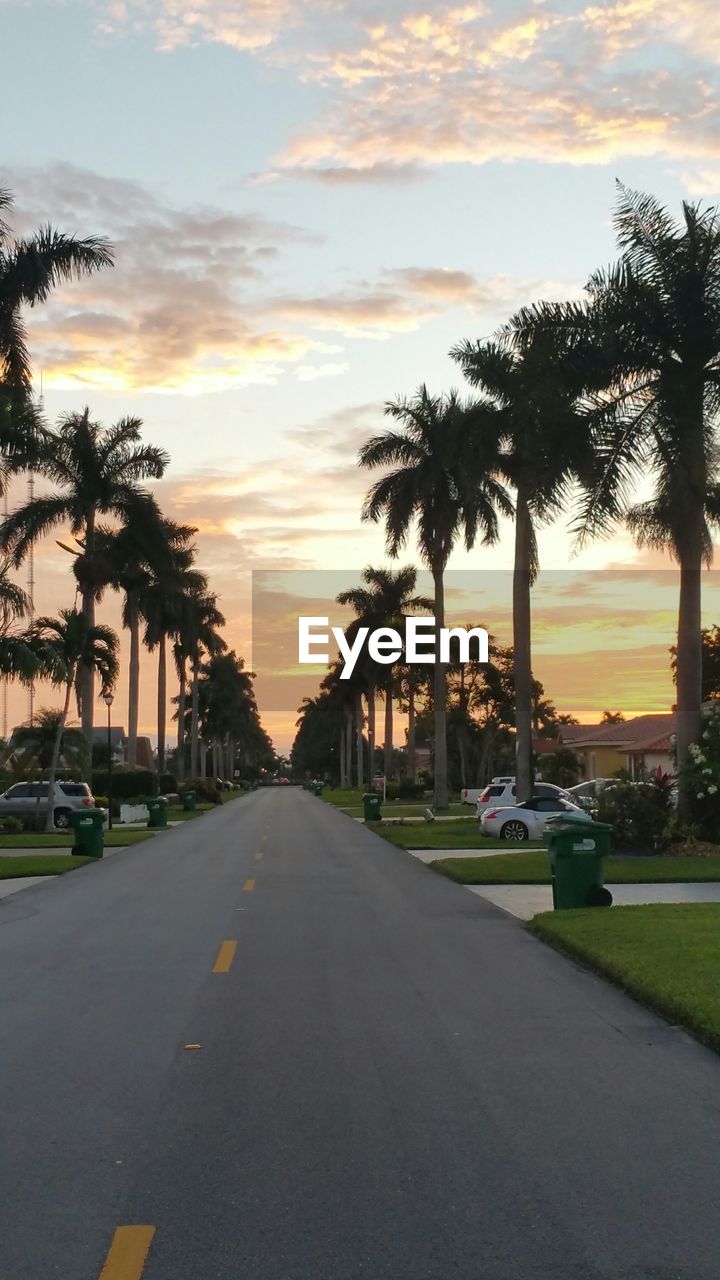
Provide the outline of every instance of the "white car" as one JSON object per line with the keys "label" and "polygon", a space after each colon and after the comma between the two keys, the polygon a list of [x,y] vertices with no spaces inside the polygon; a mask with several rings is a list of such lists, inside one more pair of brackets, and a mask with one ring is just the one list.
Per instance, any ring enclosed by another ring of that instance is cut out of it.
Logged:
{"label": "white car", "polygon": [[[496,808],[502,806],[514,806],[516,799],[515,778],[499,778],[493,780],[479,795],[476,805],[476,816],[479,820],[489,808]],[[561,798],[572,803],[574,798],[566,791],[553,784],[536,781],[533,785],[533,795],[549,798]]]}
{"label": "white car", "polygon": [[498,837],[505,840],[523,841],[542,837],[548,819],[565,814],[571,814],[576,818],[590,822],[592,818],[585,810],[560,797],[534,795],[529,801],[512,806],[487,808],[481,819],[481,829],[483,834]]}

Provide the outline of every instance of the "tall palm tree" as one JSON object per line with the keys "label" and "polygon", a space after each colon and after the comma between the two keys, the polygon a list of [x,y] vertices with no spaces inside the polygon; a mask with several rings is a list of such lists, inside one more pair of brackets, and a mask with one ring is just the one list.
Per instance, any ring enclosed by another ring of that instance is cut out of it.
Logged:
{"label": "tall palm tree", "polygon": [[180,616],[177,629],[177,638],[174,648],[179,681],[178,712],[178,772],[182,775],[184,771],[184,755],[187,685],[187,667],[189,661],[191,676],[191,740],[190,763],[191,777],[197,777],[199,754],[199,694],[198,685],[203,655],[213,656],[224,652],[227,647],[217,629],[225,624],[225,620],[217,605],[217,599],[212,593],[187,591],[180,601]]}
{"label": "tall palm tree", "polygon": [[[398,570],[376,569],[370,566],[363,570],[361,577],[366,586],[351,589],[340,593],[336,599],[339,604],[352,606],[357,616],[354,631],[360,626],[368,626],[371,630],[380,627],[391,627],[402,633],[405,618],[408,613],[432,610],[433,600],[416,594],[417,570],[411,565]],[[394,684],[392,668],[371,670],[373,664],[368,662],[368,702],[371,743],[371,768],[373,764],[375,731],[374,698],[377,685],[383,688],[385,699],[384,776],[389,779],[392,766],[393,738],[393,708]]]}
{"label": "tall palm tree", "polygon": [[57,724],[56,736],[48,774],[47,830],[51,831],[54,825],[53,802],[56,772],[73,689],[77,689],[83,668],[90,667],[100,675],[103,692],[113,688],[118,674],[118,637],[111,628],[104,626],[89,626],[84,613],[76,609],[61,610],[58,618],[43,616],[36,619],[30,631],[42,652],[53,656],[55,665],[53,682],[64,686],[64,702]]}
{"label": "tall palm tree", "polygon": [[[206,594],[208,585],[206,575],[192,567],[195,551],[189,540],[196,531],[187,526],[174,525],[168,521],[168,535],[162,564],[153,565],[152,577],[141,592],[141,610],[145,623],[144,643],[150,651],[158,650],[157,699],[157,762],[160,773],[165,769],[167,692],[167,640],[178,637],[183,615],[183,600],[188,595]],[[185,532],[188,537],[187,543],[182,543]]]}
{"label": "tall palm tree", "polygon": [[[48,225],[29,236],[12,240],[10,228],[0,217],[0,384],[9,390],[13,400],[22,402],[29,398],[31,382],[31,369],[22,312],[25,306],[33,306],[44,301],[58,284],[85,276],[113,265],[113,247],[107,239],[100,237],[80,239],[62,233]],[[13,203],[11,192],[0,188],[0,212],[9,210]]]}
{"label": "tall palm tree", "polygon": [[128,506],[123,524],[116,529],[99,526],[96,532],[96,550],[103,587],[107,584],[124,595],[122,620],[130,635],[129,668],[128,743],[128,765],[136,766],[139,704],[140,648],[140,628],[147,591],[154,581],[166,581],[177,565],[176,553],[184,549],[195,530],[168,520],[162,514],[154,499],[141,492]]}
{"label": "tall palm tree", "polygon": [[[166,451],[141,441],[142,420],[135,418],[124,418],[108,429],[93,421],[87,408],[82,414],[72,413],[61,417],[57,430],[46,430],[24,456],[19,455],[17,465],[29,467],[57,487],[32,499],[13,510],[0,527],[0,547],[9,552],[14,566],[19,566],[34,543],[59,525],[69,523],[73,534],[81,544],[87,576],[80,583],[83,613],[89,630],[94,626],[98,576],[96,553],[96,528],[99,515],[110,515],[123,520],[137,500],[140,480],[161,477],[170,459]],[[83,732],[91,743],[94,718],[94,666],[82,664],[80,685]]]}
{"label": "tall palm tree", "polygon": [[584,387],[571,361],[559,357],[553,337],[539,330],[530,341],[514,346],[512,321],[502,342],[463,342],[450,351],[472,386],[482,392],[483,398],[476,410],[473,446],[466,453],[470,476],[477,465],[484,476],[488,448],[497,454],[499,476],[515,490],[515,532],[513,582],[513,639],[516,729],[516,789],[519,800],[530,799],[534,778],[532,744],[532,680],[531,591],[538,569],[537,526],[557,515],[566,507],[574,477],[588,468],[589,437],[578,410],[578,399]]}
{"label": "tall palm tree", "polygon": [[[597,271],[588,282],[586,304],[541,304],[519,314],[518,329],[527,340],[538,327],[557,335],[560,343],[572,342],[575,356],[601,382],[602,390],[588,398],[587,415],[594,439],[595,465],[587,479],[577,526],[582,536],[604,533],[617,519],[625,519],[639,544],[665,550],[680,564],[677,659],[677,756],[680,769],[680,806],[687,813],[690,802],[682,773],[690,745],[700,739],[702,694],[701,573],[712,557],[711,528],[720,524],[720,461],[717,426],[720,409],[720,209],[683,202],[681,220],[676,220],[654,197],[620,187],[614,219],[620,257],[610,268]],[[652,479],[653,495],[643,503],[632,502],[636,481]]]}
{"label": "tall palm tree", "polygon": [[[359,463],[366,468],[391,467],[391,471],[374,483],[364,502],[363,519],[375,522],[385,518],[387,552],[394,558],[406,542],[412,525],[416,520],[419,551],[433,578],[437,659],[439,655],[440,631],[445,622],[444,573],[459,531],[463,531],[466,548],[471,549],[480,533],[483,544],[492,544],[498,537],[498,510],[506,514],[513,509],[502,485],[495,477],[494,458],[488,460],[488,469],[484,479],[475,474],[471,487],[468,483],[465,444],[474,408],[453,391],[433,398],[423,384],[411,400],[402,399],[386,404],[386,414],[400,424],[401,430],[391,430],[369,440],[360,450]],[[448,808],[447,769],[446,691],[445,666],[437,660],[434,665],[435,781],[435,808]]]}

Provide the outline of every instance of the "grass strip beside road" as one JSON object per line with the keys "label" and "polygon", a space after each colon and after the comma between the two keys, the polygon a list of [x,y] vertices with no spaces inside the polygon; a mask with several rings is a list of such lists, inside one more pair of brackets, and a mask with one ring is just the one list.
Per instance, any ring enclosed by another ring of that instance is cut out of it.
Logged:
{"label": "grass strip beside road", "polygon": [[[481,858],[441,858],[429,864],[432,869],[462,884],[550,885],[549,859],[545,850],[528,850]],[[640,858],[611,857],[604,861],[604,879],[607,884],[629,884],[704,882],[720,882],[720,857],[682,857],[664,856]]]}
{"label": "grass strip beside road", "polygon": [[[28,848],[66,848],[72,846],[74,839],[72,829],[65,832],[48,834],[42,833],[23,833],[15,835],[0,835],[0,852],[5,848],[13,849]],[[131,830],[125,831],[120,828],[104,832],[104,844],[109,847],[123,847],[152,838],[155,832],[143,830]]]}
{"label": "grass strip beside road", "polygon": [[74,870],[97,860],[83,856],[66,856],[60,855],[36,856],[27,856],[23,855],[14,858],[10,856],[0,859],[0,880],[39,876],[50,876],[62,874]]}
{"label": "grass strip beside road", "polygon": [[716,979],[720,966],[720,903],[662,904],[545,913],[535,917],[528,927],[533,934],[587,965],[672,1022],[681,1025],[715,1050],[720,1050],[720,985]]}
{"label": "grass strip beside road", "polygon": [[396,827],[375,823],[367,823],[368,829],[376,832],[391,843],[404,848],[421,849],[476,849],[497,848],[500,843],[511,849],[543,849],[541,842],[517,842],[501,841],[496,837],[490,837],[482,834],[475,819],[459,819],[438,823],[410,824]]}

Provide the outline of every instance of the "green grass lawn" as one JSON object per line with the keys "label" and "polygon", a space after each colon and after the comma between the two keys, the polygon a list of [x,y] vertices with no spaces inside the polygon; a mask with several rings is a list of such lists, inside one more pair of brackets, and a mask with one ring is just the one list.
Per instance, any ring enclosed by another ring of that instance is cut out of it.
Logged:
{"label": "green grass lawn", "polygon": [[74,870],[96,860],[88,857],[74,856],[52,855],[50,856],[24,856],[0,858],[0,880],[34,876],[50,876],[60,874]]}
{"label": "green grass lawn", "polygon": [[545,913],[535,917],[528,927],[536,935],[583,962],[674,1023],[682,1025],[713,1048],[720,1051],[720,984],[716,978],[720,969],[720,903],[663,904]]}
{"label": "green grass lawn", "polygon": [[169,807],[167,811],[167,822],[184,821],[196,818],[200,816],[204,813],[212,810],[218,807],[213,804],[198,802],[196,809],[193,811],[184,811],[181,806],[177,806]]}
{"label": "green grass lawn", "polygon": [[[545,850],[524,850],[485,858],[440,858],[429,865],[435,870],[461,884],[509,884],[542,885],[550,883],[548,855]],[[604,860],[604,876],[606,883],[637,883],[720,882],[720,857],[672,857],[623,858],[611,856]]]}
{"label": "green grass lawn", "polygon": [[[65,848],[73,845],[74,838],[72,830],[62,833],[23,833],[16,835],[0,835],[0,851],[4,848]],[[104,844],[111,847],[121,847],[141,842],[152,837],[154,832],[144,830],[135,830],[125,831],[116,827],[110,832],[106,830]]]}
{"label": "green grass lawn", "polygon": [[396,827],[379,824],[371,824],[373,829],[391,843],[405,848],[426,849],[439,849],[496,848],[501,844],[509,849],[521,848],[525,850],[542,847],[539,842],[508,842],[481,834],[477,821],[473,817],[442,822],[411,824]]}

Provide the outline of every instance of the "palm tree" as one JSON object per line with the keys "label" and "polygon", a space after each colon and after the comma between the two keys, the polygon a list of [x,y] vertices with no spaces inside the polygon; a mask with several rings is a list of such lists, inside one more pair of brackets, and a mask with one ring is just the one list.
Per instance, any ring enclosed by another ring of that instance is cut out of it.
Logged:
{"label": "palm tree", "polygon": [[[540,327],[573,345],[575,357],[603,387],[588,398],[587,415],[595,445],[595,466],[585,480],[578,527],[581,537],[605,532],[617,519],[625,519],[639,544],[666,550],[680,565],[677,658],[677,748],[681,807],[687,814],[690,801],[682,772],[689,746],[700,738],[702,683],[701,604],[701,567],[712,559],[711,527],[720,524],[720,468],[717,427],[720,404],[720,209],[683,202],[681,220],[676,220],[656,199],[620,186],[614,221],[620,255],[618,262],[590,277],[587,304],[540,304],[519,315],[518,328],[525,339]],[[634,482],[651,477],[654,487],[650,500],[633,505]]]}
{"label": "palm tree", "polygon": [[47,831],[53,830],[53,799],[56,772],[73,689],[77,690],[83,668],[89,667],[100,675],[103,692],[113,688],[118,675],[118,637],[111,628],[104,626],[89,626],[84,613],[76,609],[61,610],[58,618],[44,616],[37,619],[30,630],[41,651],[54,657],[55,669],[53,682],[64,686],[65,693],[63,705],[57,724],[57,730],[48,775]]}
{"label": "palm tree", "polygon": [[85,738],[80,728],[61,724],[62,710],[51,708],[41,708],[34,713],[32,722],[20,726],[13,731],[10,747],[22,753],[24,763],[32,765],[41,779],[52,764],[59,732],[60,736],[60,752],[58,758],[62,757],[67,767],[80,769],[84,766],[87,746]]}
{"label": "palm tree", "polygon": [[516,733],[516,789],[519,800],[529,800],[533,787],[532,718],[531,591],[538,569],[537,526],[564,510],[574,477],[588,466],[588,438],[576,406],[582,386],[571,362],[558,357],[552,336],[539,330],[531,340],[514,349],[512,321],[503,342],[463,342],[450,351],[471,385],[481,391],[484,399],[477,407],[473,446],[467,450],[467,465],[472,477],[473,466],[479,466],[484,477],[488,452],[497,451],[499,476],[515,490],[515,535],[513,581],[513,637]]}
{"label": "palm tree", "polygon": [[0,561],[0,677],[17,680],[29,686],[43,671],[43,655],[36,650],[26,632],[15,628],[14,624],[28,615],[31,601],[21,587],[8,577],[10,564],[6,558]]}
{"label": "palm tree", "polygon": [[[19,566],[34,543],[59,525],[68,522],[84,553],[82,559],[86,574],[79,583],[82,594],[82,608],[89,631],[94,625],[99,573],[96,555],[96,528],[98,515],[109,515],[124,520],[138,499],[138,482],[151,477],[160,478],[170,459],[164,450],[141,442],[142,421],[137,418],[124,418],[108,429],[91,420],[88,408],[81,414],[74,413],[62,416],[56,430],[46,430],[32,448],[18,458],[17,465],[30,468],[58,487],[14,509],[0,527],[0,546],[11,554],[12,564]],[[94,714],[94,667],[83,665],[80,682],[82,726],[89,744],[92,740]]]}
{"label": "palm tree", "polygon": [[[349,631],[348,638],[352,642],[352,635],[361,625],[371,628],[390,627],[402,632],[406,614],[433,609],[433,601],[425,596],[415,595],[417,571],[412,565],[395,571],[368,567],[361,574],[365,586],[343,591],[337,598],[338,603],[352,606],[358,618]],[[392,668],[388,668],[379,678],[385,698],[384,773],[388,780],[392,766],[393,736],[393,707],[394,685]],[[375,731],[374,698],[378,674],[368,662],[368,684],[367,689],[371,770],[373,766]]]}
{"label": "palm tree", "polygon": [[122,620],[130,635],[128,728],[128,765],[136,766],[139,704],[140,647],[140,626],[146,594],[153,582],[166,580],[176,567],[176,553],[185,548],[196,529],[164,519],[155,499],[141,492],[128,506],[123,524],[117,530],[99,526],[96,532],[96,552],[102,576],[102,587],[107,584],[124,595]]}
{"label": "palm tree", "polygon": [[[406,542],[412,524],[416,519],[419,551],[433,576],[437,658],[439,654],[439,633],[445,622],[444,572],[459,531],[463,531],[466,548],[472,548],[480,530],[483,544],[492,544],[498,536],[498,510],[506,513],[513,508],[490,463],[484,480],[474,475],[471,489],[467,482],[466,439],[472,417],[472,406],[462,400],[455,391],[432,398],[423,384],[412,400],[401,399],[386,404],[386,414],[401,424],[402,430],[391,430],[368,441],[360,450],[359,464],[370,469],[389,466],[394,468],[373,485],[364,502],[363,519],[375,522],[385,518],[387,552],[394,558]],[[446,688],[445,667],[437,660],[434,665],[435,781],[435,808],[448,808],[447,771]]]}
{"label": "palm tree", "polygon": [[177,627],[177,638],[174,649],[179,681],[178,712],[178,774],[184,774],[184,755],[187,685],[187,665],[189,661],[191,670],[191,741],[190,764],[191,777],[197,777],[199,750],[199,694],[198,685],[203,654],[211,656],[224,652],[227,646],[217,630],[226,623],[217,606],[216,597],[203,591],[187,591],[180,600],[180,615]]}
{"label": "palm tree", "polygon": [[[44,301],[58,284],[85,276],[113,265],[113,249],[109,241],[101,237],[92,237],[80,240],[47,226],[26,237],[12,241],[8,225],[0,217],[0,384],[8,389],[16,402],[24,402],[30,397],[31,371],[22,312],[24,306],[33,306]],[[13,202],[10,191],[0,188],[0,211],[10,210]]]}
{"label": "palm tree", "polygon": [[158,650],[157,701],[157,765],[160,772],[165,769],[167,690],[167,663],[166,648],[168,639],[178,636],[183,614],[182,601],[188,594],[201,595],[207,592],[207,577],[191,567],[196,550],[188,541],[196,531],[188,526],[180,526],[166,520],[167,530],[162,564],[154,564],[151,580],[142,588],[140,607],[145,623],[144,643],[150,651]]}

